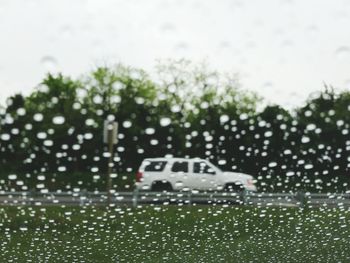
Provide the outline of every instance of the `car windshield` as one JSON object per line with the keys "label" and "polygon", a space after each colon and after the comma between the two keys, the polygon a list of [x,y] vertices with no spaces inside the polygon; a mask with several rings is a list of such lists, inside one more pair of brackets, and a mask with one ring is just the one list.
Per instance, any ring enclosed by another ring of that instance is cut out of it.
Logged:
{"label": "car windshield", "polygon": [[0,0],[0,263],[43,262],[119,262],[209,262],[350,262],[350,29],[350,0],[59,0]]}

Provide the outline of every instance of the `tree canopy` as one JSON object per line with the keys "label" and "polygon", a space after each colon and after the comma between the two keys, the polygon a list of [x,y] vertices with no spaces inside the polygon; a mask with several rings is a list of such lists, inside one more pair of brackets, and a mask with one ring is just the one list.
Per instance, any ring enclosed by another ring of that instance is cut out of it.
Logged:
{"label": "tree canopy", "polygon": [[349,131],[350,92],[337,92],[326,86],[323,91],[310,97],[302,107],[289,111],[278,105],[260,106],[262,99],[254,93],[242,89],[236,77],[222,75],[203,66],[195,66],[184,60],[159,66],[156,78],[148,75],[145,71],[119,65],[112,67],[99,67],[77,80],[66,76],[48,74],[33,92],[28,96],[16,94],[7,99],[7,104],[1,112],[0,152],[3,169],[7,173],[20,173],[30,178],[41,173],[52,174],[51,183],[59,179],[60,174],[80,173],[85,174],[104,175],[106,165],[106,147],[102,142],[103,121],[107,118],[114,118],[119,124],[119,142],[115,150],[115,173],[136,171],[143,158],[168,155],[207,158],[226,170],[234,170],[255,175],[261,190],[277,190],[281,191],[316,189],[322,191],[332,188],[341,191],[347,191],[349,176],[348,152],[350,148]]}

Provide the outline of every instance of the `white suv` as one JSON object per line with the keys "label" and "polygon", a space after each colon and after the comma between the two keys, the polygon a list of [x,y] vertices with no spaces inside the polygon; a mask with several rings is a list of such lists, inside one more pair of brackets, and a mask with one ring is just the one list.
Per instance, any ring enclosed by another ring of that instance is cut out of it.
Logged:
{"label": "white suv", "polygon": [[232,172],[223,172],[217,167],[206,160],[197,158],[193,159],[177,158],[150,158],[143,161],[136,176],[136,185],[137,189],[142,190],[163,191],[197,189],[198,190],[213,190],[239,191],[243,190],[256,191],[256,187],[254,184],[253,177],[247,174]]}

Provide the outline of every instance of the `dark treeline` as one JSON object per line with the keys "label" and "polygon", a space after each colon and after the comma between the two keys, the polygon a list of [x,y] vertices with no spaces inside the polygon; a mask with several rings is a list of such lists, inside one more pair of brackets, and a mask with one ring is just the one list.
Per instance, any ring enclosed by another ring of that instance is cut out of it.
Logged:
{"label": "dark treeline", "polygon": [[26,184],[25,180],[42,180],[43,176],[49,177],[51,183],[66,178],[73,180],[75,175],[87,181],[104,176],[107,163],[106,146],[102,144],[103,122],[106,118],[114,118],[119,124],[119,141],[114,159],[116,173],[134,172],[144,158],[169,155],[207,158],[224,170],[239,171],[254,175],[262,191],[274,191],[306,190],[315,191],[344,191],[348,190],[350,139],[349,141],[350,92],[335,93],[331,88],[324,87],[323,91],[309,98],[302,107],[289,111],[278,105],[259,106],[263,101],[254,94],[241,89],[236,79],[229,76],[223,77],[202,67],[196,68],[183,61],[161,66],[154,80],[143,71],[121,66],[111,68],[101,67],[77,80],[61,75],[47,75],[40,85],[27,97],[17,94],[9,98],[1,113],[1,167],[4,180],[17,178],[10,186]]}

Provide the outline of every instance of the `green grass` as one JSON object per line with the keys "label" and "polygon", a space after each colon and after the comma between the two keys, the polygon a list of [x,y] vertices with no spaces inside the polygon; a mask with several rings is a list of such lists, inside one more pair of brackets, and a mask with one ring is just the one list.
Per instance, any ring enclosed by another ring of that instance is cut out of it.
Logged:
{"label": "green grass", "polygon": [[350,262],[350,230],[349,225],[350,215],[348,210],[332,209],[316,209],[302,210],[294,208],[270,208],[207,206],[141,206],[137,208],[119,207],[107,208],[69,207],[0,207],[0,262]]}

